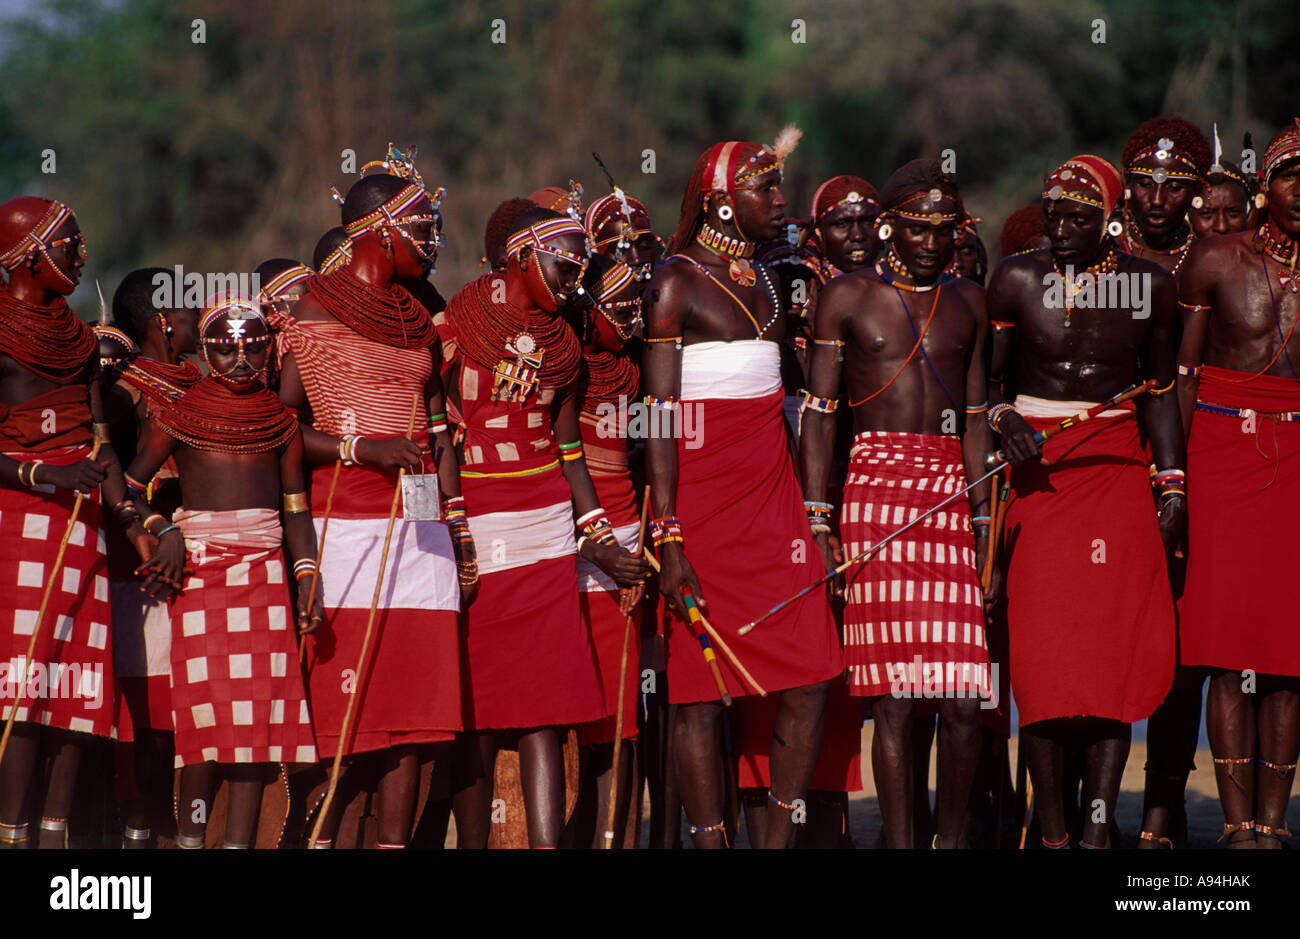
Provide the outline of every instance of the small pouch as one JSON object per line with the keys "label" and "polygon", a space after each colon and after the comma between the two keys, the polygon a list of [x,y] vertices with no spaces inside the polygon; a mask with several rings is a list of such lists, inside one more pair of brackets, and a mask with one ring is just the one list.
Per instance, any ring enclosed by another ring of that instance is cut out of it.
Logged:
{"label": "small pouch", "polygon": [[427,474],[404,474],[401,481],[403,509],[403,519],[410,521],[437,521],[442,519],[440,492],[437,473]]}

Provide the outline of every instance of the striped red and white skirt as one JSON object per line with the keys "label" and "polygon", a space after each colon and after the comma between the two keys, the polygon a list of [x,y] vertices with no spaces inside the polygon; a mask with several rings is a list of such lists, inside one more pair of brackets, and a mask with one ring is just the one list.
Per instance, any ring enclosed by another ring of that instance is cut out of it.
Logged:
{"label": "striped red and white skirt", "polygon": [[[891,693],[920,699],[941,696],[991,697],[983,598],[978,579],[968,497],[962,495],[847,573],[848,601],[845,613],[845,649],[851,694],[873,696]],[[854,438],[840,524],[846,556],[853,556],[927,511],[966,485],[961,443],[956,437],[889,432],[863,432]]]}

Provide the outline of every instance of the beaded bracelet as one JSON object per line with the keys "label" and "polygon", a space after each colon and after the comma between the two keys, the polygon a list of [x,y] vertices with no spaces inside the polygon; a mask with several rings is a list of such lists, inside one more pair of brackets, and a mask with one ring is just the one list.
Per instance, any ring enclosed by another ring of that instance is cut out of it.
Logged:
{"label": "beaded bracelet", "polygon": [[813,501],[805,501],[804,506],[810,526],[814,534],[829,532],[831,530],[830,523],[834,509],[833,505],[829,503]]}
{"label": "beaded bracelet", "polygon": [[1161,396],[1173,390],[1176,383],[1176,379],[1171,379],[1170,383],[1166,386],[1162,388],[1148,390],[1148,394],[1152,396]]}
{"label": "beaded bracelet", "polygon": [[296,580],[317,572],[318,568],[314,559],[310,558],[303,558],[295,562],[293,566],[293,572]]}
{"label": "beaded bracelet", "polygon": [[816,412],[828,414],[834,413],[838,406],[838,400],[814,395],[806,389],[800,389],[798,395],[801,399],[800,410],[808,409]]}
{"label": "beaded bracelet", "polygon": [[987,420],[990,426],[993,430],[998,431],[998,423],[1008,412],[1015,411],[1011,405],[1004,403],[999,403],[991,408],[987,413]]}
{"label": "beaded bracelet", "polygon": [[968,415],[974,415],[988,412],[989,407],[989,403],[987,400],[979,405],[965,407],[965,413]]}
{"label": "beaded bracelet", "polygon": [[179,525],[172,523],[156,534],[156,537],[160,539],[165,535],[172,531],[180,531]]}
{"label": "beaded bracelet", "polygon": [[118,519],[124,526],[129,527],[136,522],[140,521],[141,517],[140,513],[132,501],[127,499],[116,504],[113,508],[113,512]]}
{"label": "beaded bracelet", "polygon": [[656,548],[668,543],[675,542],[684,544],[680,522],[675,516],[668,516],[650,521],[648,529]]}
{"label": "beaded bracelet", "polygon": [[644,398],[644,403],[650,407],[655,408],[669,410],[676,410],[681,408],[680,403],[671,396],[664,398],[660,398],[647,394]]}
{"label": "beaded bracelet", "polygon": [[581,441],[575,441],[568,443],[558,444],[563,462],[574,462],[584,457]]}
{"label": "beaded bracelet", "polygon": [[[37,462],[26,462],[20,463],[17,471],[18,481],[23,485],[29,488],[34,488],[36,485],[34,475]],[[27,479],[23,478],[24,470],[28,473]]]}
{"label": "beaded bracelet", "polygon": [[166,518],[160,514],[154,513],[145,518],[142,524],[147,532],[154,521],[159,520],[167,522]]}
{"label": "beaded bracelet", "polygon": [[145,495],[147,488],[147,484],[139,482],[128,474],[124,472],[123,477],[128,496],[132,496],[137,499]]}
{"label": "beaded bracelet", "polygon": [[1198,377],[1204,365],[1190,366],[1182,364],[1177,364],[1177,374],[1182,376],[1191,377]]}
{"label": "beaded bracelet", "polygon": [[361,462],[357,454],[359,444],[364,438],[353,435],[345,435],[339,439],[338,450],[339,459],[343,461],[344,465],[351,466],[356,465]]}
{"label": "beaded bracelet", "polygon": [[448,428],[445,411],[430,416],[429,434],[431,437],[443,432],[446,432]]}

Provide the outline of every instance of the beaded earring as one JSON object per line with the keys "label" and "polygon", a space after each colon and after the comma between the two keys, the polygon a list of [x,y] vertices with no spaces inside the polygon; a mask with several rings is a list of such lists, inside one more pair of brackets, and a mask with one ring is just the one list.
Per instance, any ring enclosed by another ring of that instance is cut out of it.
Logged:
{"label": "beaded earring", "polygon": [[156,314],[160,322],[160,330],[165,337],[170,338],[174,335],[174,330],[169,321],[164,313],[160,312]]}

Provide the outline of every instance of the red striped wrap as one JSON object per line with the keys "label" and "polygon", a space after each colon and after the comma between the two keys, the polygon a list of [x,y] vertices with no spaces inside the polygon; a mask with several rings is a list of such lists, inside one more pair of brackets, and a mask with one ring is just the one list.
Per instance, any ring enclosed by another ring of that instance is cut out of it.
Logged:
{"label": "red striped wrap", "polygon": [[[46,583],[76,499],[74,492],[42,484],[31,490],[0,488],[0,665],[6,672],[0,679],[0,718],[7,718],[17,694],[24,667],[28,668],[29,686],[15,719],[105,737],[114,736],[115,686],[105,542],[99,491],[95,491],[84,498],[54,584],[31,664],[25,660]],[[49,464],[66,465],[89,457],[90,446],[51,449],[37,453],[9,450],[5,454],[19,461],[39,459]]]}
{"label": "red striped wrap", "polygon": [[[990,697],[988,656],[982,593],[978,581],[968,498],[962,495],[846,574],[849,593],[845,614],[845,647],[852,695],[873,696],[899,692],[921,699],[933,695]],[[960,438],[946,436],[870,431],[858,434],[852,446],[840,522],[846,556],[856,555],[943,501],[966,485]]]}
{"label": "red striped wrap", "polygon": [[[1021,726],[1053,718],[1092,716],[1132,723],[1150,715],[1163,699],[1172,682],[1174,659],[1174,611],[1148,474],[1149,454],[1140,440],[1134,405],[1128,402],[1122,416],[1099,416],[1048,441],[1042,448],[1048,467],[1032,461],[1013,468],[1013,495],[1005,516],[1005,542],[1010,553],[1006,581],[1012,684]],[[1035,430],[1045,430],[1088,404],[1058,401],[1060,415],[1027,418]]]}
{"label": "red striped wrap", "polygon": [[1254,418],[1231,417],[1203,411],[1194,412],[1188,447],[1189,524],[1187,581],[1180,605],[1180,662],[1188,664],[1300,677],[1300,616],[1293,586],[1295,575],[1293,536],[1300,528],[1300,423],[1280,422],[1267,415],[1300,410],[1300,385],[1290,377],[1262,376],[1245,383],[1248,374],[1207,366],[1201,373],[1198,397],[1209,404],[1255,411]]}
{"label": "red striped wrap", "polygon": [[280,543],[282,535],[278,512],[270,508],[226,511],[177,511],[175,518],[185,536],[189,564],[195,571],[172,604],[172,699],[176,767],[210,761],[230,763],[315,762],[316,752],[307,701],[297,660],[296,630]]}

